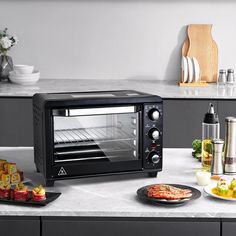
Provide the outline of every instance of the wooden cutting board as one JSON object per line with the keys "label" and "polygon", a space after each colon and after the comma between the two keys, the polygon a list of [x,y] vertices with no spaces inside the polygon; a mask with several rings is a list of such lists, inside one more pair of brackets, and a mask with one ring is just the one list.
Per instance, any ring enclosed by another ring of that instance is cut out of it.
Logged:
{"label": "wooden cutting board", "polygon": [[185,41],[182,48],[182,55],[184,56],[195,57],[198,61],[200,66],[201,80],[201,81],[210,82],[216,82],[217,80],[218,66],[218,48],[216,43],[213,39],[211,34],[212,26],[213,25],[207,24],[192,24],[188,26],[187,31],[188,38]]}

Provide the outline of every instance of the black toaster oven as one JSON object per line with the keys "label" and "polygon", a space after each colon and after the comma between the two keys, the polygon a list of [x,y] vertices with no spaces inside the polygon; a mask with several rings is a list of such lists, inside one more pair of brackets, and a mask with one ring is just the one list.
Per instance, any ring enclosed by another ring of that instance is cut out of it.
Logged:
{"label": "black toaster oven", "polygon": [[33,99],[34,129],[34,159],[37,170],[43,174],[46,186],[54,186],[54,181],[72,178],[116,174],[146,172],[153,177],[157,176],[157,172],[162,170],[163,105],[161,97],[134,91],[106,91],[104,92],[62,93],[46,94],[48,93],[34,94]]}

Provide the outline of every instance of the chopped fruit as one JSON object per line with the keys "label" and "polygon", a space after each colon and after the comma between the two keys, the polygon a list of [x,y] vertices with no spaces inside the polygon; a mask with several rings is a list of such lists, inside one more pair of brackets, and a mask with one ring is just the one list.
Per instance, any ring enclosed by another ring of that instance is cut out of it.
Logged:
{"label": "chopped fruit", "polygon": [[4,185],[6,185],[10,184],[10,174],[2,174],[2,181]]}
{"label": "chopped fruit", "polygon": [[27,201],[29,198],[29,193],[28,188],[22,183],[18,183],[20,184],[17,184],[13,192],[13,199],[17,201]]}
{"label": "chopped fruit", "polygon": [[20,191],[24,191],[28,189],[23,183],[20,183],[16,185],[15,190]]}
{"label": "chopped fruit", "polygon": [[8,173],[4,170],[0,170],[0,177],[2,174],[6,174]]}
{"label": "chopped fruit", "polygon": [[13,184],[17,184],[21,182],[20,174],[18,172],[11,175],[11,183]]}
{"label": "chopped fruit", "polygon": [[6,160],[4,160],[0,159],[0,170],[3,171],[4,169],[4,165],[6,162]]}
{"label": "chopped fruit", "polygon": [[230,189],[232,189],[233,190],[236,186],[236,179],[234,178],[233,178],[230,184]]}
{"label": "chopped fruit", "polygon": [[40,186],[36,187],[32,190],[32,200],[35,201],[44,201],[46,199],[45,190],[41,184]]}
{"label": "chopped fruit", "polygon": [[221,178],[217,184],[217,188],[216,186],[217,190],[217,192],[219,196],[224,196],[228,194],[229,188],[227,183],[226,180],[222,179]]}
{"label": "chopped fruit", "polygon": [[0,186],[0,198],[2,198],[6,199],[10,197],[11,189],[11,185],[10,184],[6,185],[2,184]]}
{"label": "chopped fruit", "polygon": [[235,188],[234,186],[233,191],[232,197],[235,198],[236,198],[236,186]]}
{"label": "chopped fruit", "polygon": [[11,175],[12,174],[16,173],[17,171],[16,163],[7,163],[5,166],[7,173]]}
{"label": "chopped fruit", "polygon": [[8,184],[12,183],[13,184],[18,184],[18,183],[23,181],[24,180],[24,176],[23,172],[18,169],[17,168],[16,163],[10,163],[5,160],[1,160],[0,158],[0,182],[4,183],[5,185]]}

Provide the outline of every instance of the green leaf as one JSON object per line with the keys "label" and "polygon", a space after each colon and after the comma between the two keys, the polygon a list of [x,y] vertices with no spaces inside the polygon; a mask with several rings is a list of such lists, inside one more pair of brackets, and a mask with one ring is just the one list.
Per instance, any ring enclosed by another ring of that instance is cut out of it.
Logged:
{"label": "green leaf", "polygon": [[195,152],[197,153],[201,153],[202,143],[203,142],[199,139],[195,139],[192,143],[192,147]]}

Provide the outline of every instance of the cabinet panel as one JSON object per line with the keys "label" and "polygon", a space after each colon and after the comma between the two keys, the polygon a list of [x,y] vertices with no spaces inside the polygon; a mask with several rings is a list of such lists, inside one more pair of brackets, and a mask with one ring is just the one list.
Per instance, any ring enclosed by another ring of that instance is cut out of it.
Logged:
{"label": "cabinet panel", "polygon": [[236,234],[236,221],[230,220],[226,221],[228,220],[223,220],[222,225],[222,236],[235,236]]}
{"label": "cabinet panel", "polygon": [[220,123],[221,126],[220,127],[221,138],[224,139],[225,139],[225,117],[230,116],[235,116],[236,118],[236,100],[230,100],[232,101],[225,100],[223,101],[219,101],[218,104],[218,108]]}
{"label": "cabinet panel", "polygon": [[16,98],[0,98],[0,109],[1,113],[0,120],[0,129],[1,133],[0,138],[0,146],[33,146],[33,124],[32,103],[32,99]]}
{"label": "cabinet panel", "polygon": [[57,219],[52,219],[48,218],[42,220],[42,236],[49,236],[53,235],[62,236],[66,235],[69,236],[111,236],[118,236],[122,235],[131,236],[141,236],[145,235],[152,236],[177,236],[175,235],[187,236],[191,235],[192,236],[210,236],[208,235],[220,236],[220,222],[207,222],[199,221],[201,222],[187,221],[173,221],[169,220],[160,221],[152,219],[148,220],[129,220],[131,219],[123,220],[92,220],[70,219],[63,218]]}
{"label": "cabinet panel", "polygon": [[[208,108],[209,102],[212,102],[219,114],[221,126],[221,138],[224,138],[224,118],[227,116],[236,116],[236,109],[234,109],[236,103],[235,99],[231,101],[227,100],[216,101],[208,100],[168,99],[163,101],[164,105],[163,113],[164,111],[164,138],[164,147],[191,147],[192,140],[196,138],[201,138],[201,125],[204,115]],[[33,146],[33,126],[32,103],[32,98],[0,98],[0,104],[1,115],[0,118],[0,128],[1,132],[0,139],[0,146]]]}
{"label": "cabinet panel", "polygon": [[22,217],[0,217],[0,235],[15,236],[17,235],[22,236],[40,236],[40,222],[39,217],[26,217],[20,216]]}
{"label": "cabinet panel", "polygon": [[204,116],[208,109],[209,103],[212,102],[217,112],[217,102],[210,100],[164,100],[163,105],[164,103],[163,112],[163,128],[164,130],[163,135],[164,147],[175,148],[190,148],[193,140],[197,138],[201,138],[202,127],[202,123]]}

